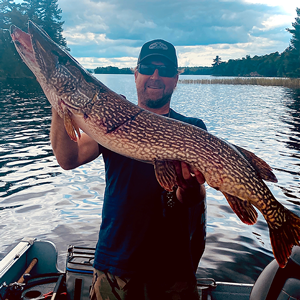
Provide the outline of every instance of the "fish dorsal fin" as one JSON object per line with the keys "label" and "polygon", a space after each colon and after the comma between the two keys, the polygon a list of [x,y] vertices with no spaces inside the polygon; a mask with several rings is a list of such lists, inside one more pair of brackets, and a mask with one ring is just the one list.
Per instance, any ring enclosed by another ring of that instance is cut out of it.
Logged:
{"label": "fish dorsal fin", "polygon": [[[63,120],[64,120],[64,124],[66,131],[68,134],[71,140],[72,140],[75,142],[77,142],[77,137],[78,135],[78,139],[80,139],[81,136],[79,128],[75,121],[72,118],[68,110],[69,109],[64,109]],[[77,136],[76,137],[76,134],[77,132]]]}
{"label": "fish dorsal fin", "polygon": [[264,180],[272,182],[277,182],[277,179],[275,175],[272,171],[272,169],[265,161],[258,157],[253,153],[245,149],[235,145],[234,146],[247,160],[251,165],[257,172],[260,177]]}
{"label": "fish dorsal fin", "polygon": [[157,180],[161,186],[163,188],[167,191],[173,191],[173,187],[178,185],[177,179],[177,175],[176,173],[174,164],[170,161],[166,161],[154,160],[153,164],[154,164],[155,175],[156,175]]}
{"label": "fish dorsal fin", "polygon": [[248,201],[244,201],[234,196],[228,194],[224,192],[222,192],[227,200],[230,206],[242,222],[248,225],[252,225],[256,223],[258,215],[254,207]]}

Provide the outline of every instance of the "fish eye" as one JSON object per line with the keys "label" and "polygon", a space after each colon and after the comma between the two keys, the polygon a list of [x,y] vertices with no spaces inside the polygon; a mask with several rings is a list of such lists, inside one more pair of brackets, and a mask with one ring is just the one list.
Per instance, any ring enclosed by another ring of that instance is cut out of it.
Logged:
{"label": "fish eye", "polygon": [[67,65],[69,64],[69,60],[68,56],[63,56],[55,51],[52,51],[53,54],[57,57],[58,61],[59,64],[63,65]]}

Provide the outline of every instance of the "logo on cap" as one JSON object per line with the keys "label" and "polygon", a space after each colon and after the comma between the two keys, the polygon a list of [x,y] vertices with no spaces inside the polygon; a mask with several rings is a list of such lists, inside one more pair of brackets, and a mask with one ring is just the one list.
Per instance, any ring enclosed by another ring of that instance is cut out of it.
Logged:
{"label": "logo on cap", "polygon": [[168,50],[168,46],[165,44],[161,42],[155,42],[149,45],[149,49],[154,50],[154,49],[157,50],[157,49]]}

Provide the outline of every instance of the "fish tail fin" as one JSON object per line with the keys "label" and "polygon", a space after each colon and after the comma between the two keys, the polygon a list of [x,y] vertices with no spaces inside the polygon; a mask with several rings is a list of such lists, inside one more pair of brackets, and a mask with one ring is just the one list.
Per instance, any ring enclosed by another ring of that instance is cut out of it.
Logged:
{"label": "fish tail fin", "polygon": [[286,219],[280,227],[275,228],[268,222],[270,233],[270,237],[274,255],[280,267],[284,268],[291,254],[293,246],[296,245],[300,246],[299,242],[300,238],[300,218],[296,215],[286,209],[285,208],[285,213]]}

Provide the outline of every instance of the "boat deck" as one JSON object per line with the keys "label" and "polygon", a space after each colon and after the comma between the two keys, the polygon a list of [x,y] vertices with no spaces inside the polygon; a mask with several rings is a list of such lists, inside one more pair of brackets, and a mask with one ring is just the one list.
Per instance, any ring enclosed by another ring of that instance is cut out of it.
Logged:
{"label": "boat deck", "polygon": [[[7,297],[9,289],[21,290],[18,295],[23,299],[37,299],[41,296],[49,295],[55,291],[59,291],[59,295],[55,299],[66,299],[66,292],[69,299],[83,300],[88,299],[88,293],[92,280],[92,264],[94,249],[88,248],[75,247],[71,246],[68,250],[68,256],[66,266],[66,273],[57,269],[57,252],[54,244],[47,241],[40,241],[33,239],[22,239],[0,262],[0,299],[16,300],[18,296]],[[216,282],[212,279],[198,279],[198,289],[201,300],[248,300],[253,286],[252,284],[240,284],[221,282]],[[24,280],[24,272],[29,274]]]}

